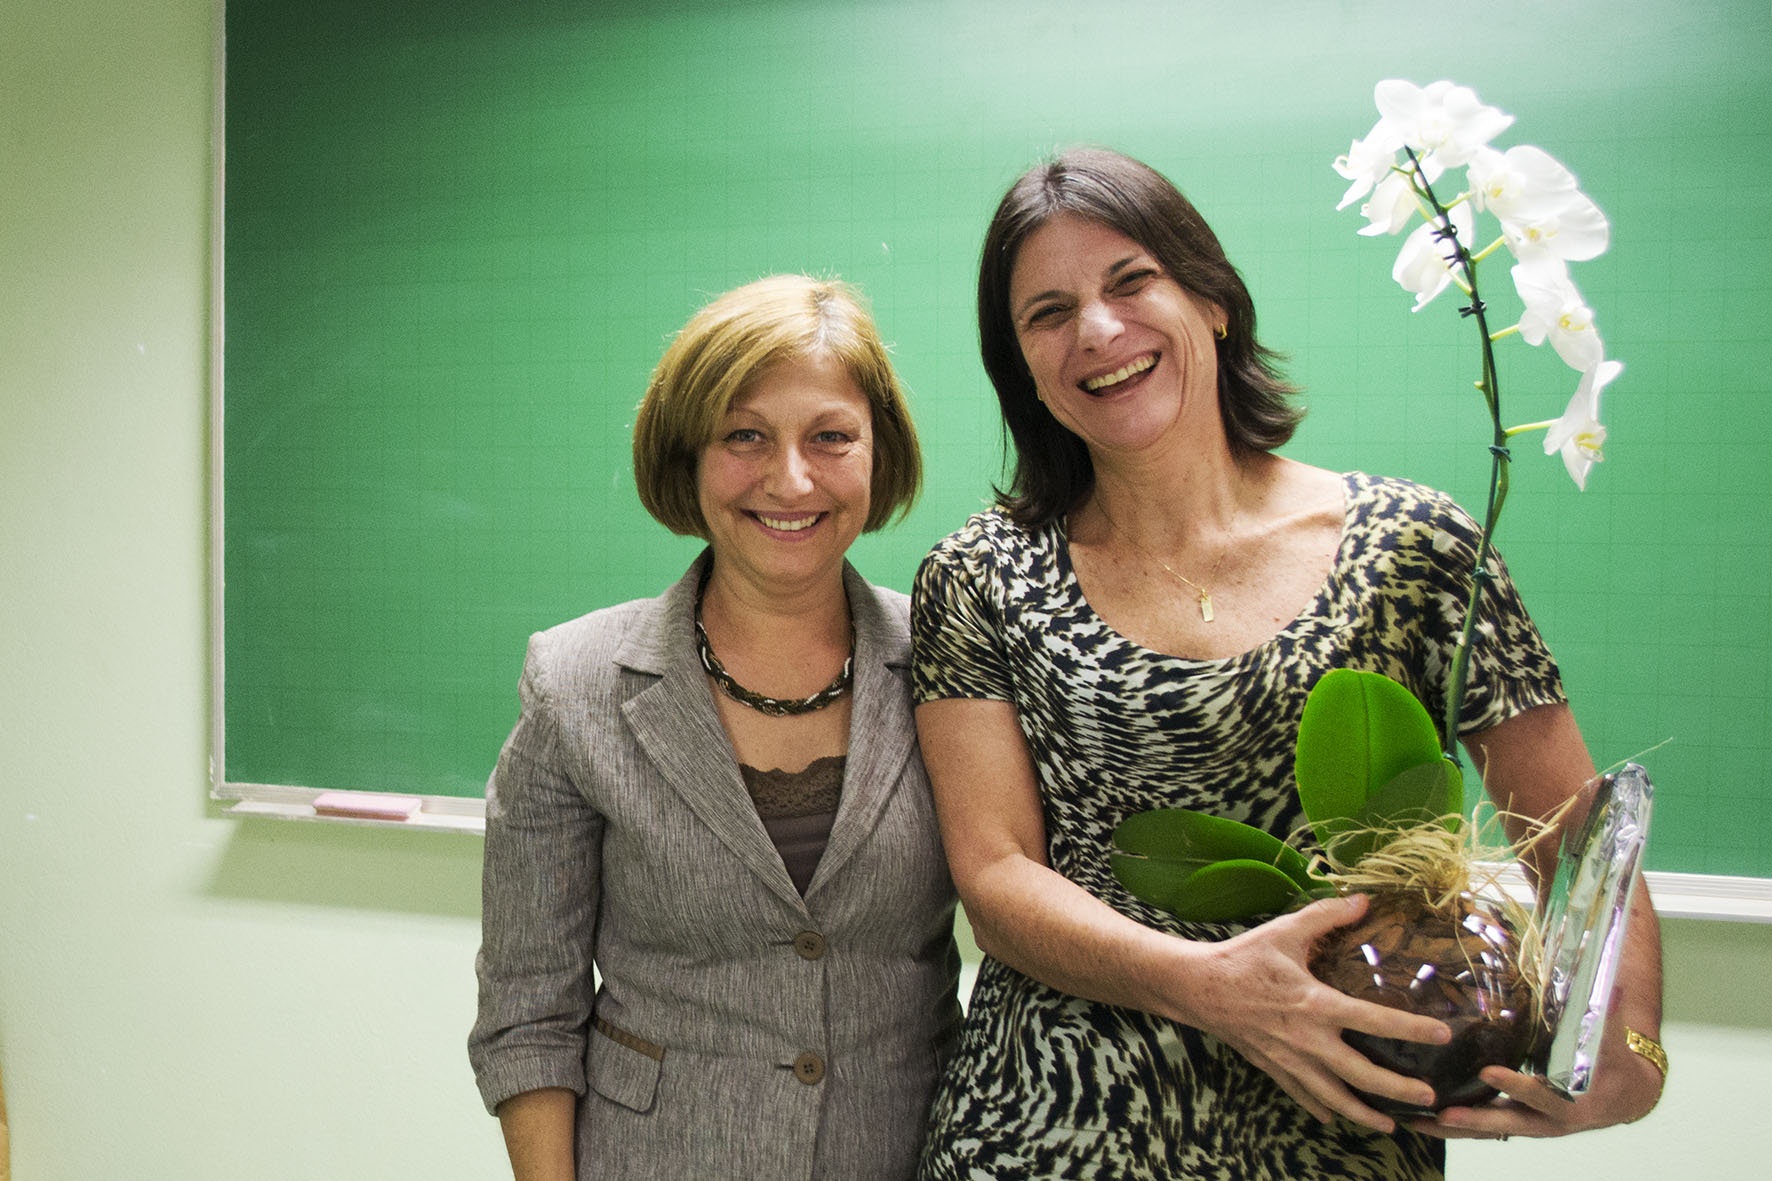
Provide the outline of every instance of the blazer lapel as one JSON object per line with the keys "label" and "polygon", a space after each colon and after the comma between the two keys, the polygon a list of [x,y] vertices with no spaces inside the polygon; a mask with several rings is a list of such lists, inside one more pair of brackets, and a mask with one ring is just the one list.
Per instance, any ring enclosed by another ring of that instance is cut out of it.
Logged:
{"label": "blazer lapel", "polygon": [[622,704],[623,715],[638,745],[695,814],[768,887],[799,908],[804,904],[765,830],[739,774],[736,756],[717,717],[692,640],[693,604],[701,573],[709,557],[704,553],[681,580],[656,601],[657,610],[634,628],[616,656],[623,667],[659,678]]}
{"label": "blazer lapel", "polygon": [[907,677],[909,657],[908,625],[882,605],[865,580],[846,564],[845,580],[857,641],[853,703],[848,752],[837,818],[808,890],[809,897],[853,855],[874,830],[915,748],[915,734]]}

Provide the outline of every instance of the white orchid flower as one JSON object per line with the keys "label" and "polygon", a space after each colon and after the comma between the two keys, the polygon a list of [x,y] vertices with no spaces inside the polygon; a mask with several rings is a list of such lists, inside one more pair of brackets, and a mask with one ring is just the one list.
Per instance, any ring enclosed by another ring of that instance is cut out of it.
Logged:
{"label": "white orchid flower", "polygon": [[1509,248],[1522,260],[1544,253],[1569,261],[1584,261],[1601,255],[1609,245],[1609,224],[1597,205],[1581,191],[1573,174],[1552,156],[1533,145],[1520,145],[1501,153],[1489,147],[1478,150],[1468,166],[1472,199],[1479,210],[1488,210],[1500,220]]}
{"label": "white orchid flower", "polygon": [[1392,173],[1398,151],[1402,145],[1402,138],[1382,117],[1364,139],[1353,141],[1347,153],[1334,161],[1334,169],[1352,182],[1337,207],[1343,209],[1363,197]]}
{"label": "white orchid flower", "polygon": [[[1392,277],[1404,290],[1416,294],[1415,311],[1421,310],[1455,280],[1456,244],[1439,236],[1439,225],[1430,222],[1418,227],[1404,242],[1393,268]],[[1468,204],[1461,203],[1449,210],[1448,214],[1460,242],[1469,243],[1473,230],[1473,215]]]}
{"label": "white orchid flower", "polygon": [[1516,289],[1525,305],[1518,324],[1521,337],[1535,347],[1548,340],[1564,362],[1578,371],[1587,372],[1600,362],[1604,354],[1603,343],[1594,323],[1594,315],[1569,277],[1566,265],[1556,257],[1544,257],[1536,260],[1518,263],[1511,270]]}
{"label": "white orchid flower", "polygon": [[[1411,174],[1404,170],[1393,170],[1375,186],[1370,200],[1361,206],[1360,214],[1368,219],[1368,224],[1357,231],[1363,236],[1383,236],[1397,233],[1425,214]],[[1418,174],[1429,186],[1438,180],[1444,170],[1430,157],[1420,163]]]}
{"label": "white orchid flower", "polygon": [[1606,429],[1599,421],[1599,404],[1603,389],[1623,371],[1623,363],[1608,359],[1585,371],[1563,416],[1548,428],[1544,445],[1546,455],[1561,452],[1567,472],[1580,490],[1585,491],[1585,481],[1593,465],[1603,460],[1603,448],[1607,435]]}
{"label": "white orchid flower", "polygon": [[1570,195],[1564,204],[1537,218],[1518,222],[1503,220],[1503,231],[1510,250],[1522,261],[1545,255],[1568,261],[1587,261],[1603,253],[1609,245],[1609,223],[1596,204],[1580,191]]}
{"label": "white orchid flower", "polygon": [[1358,231],[1361,236],[1381,236],[1395,234],[1417,219],[1420,208],[1418,199],[1407,175],[1393,171],[1376,185],[1369,200],[1361,205],[1359,212],[1369,223]]}
{"label": "white orchid flower", "polygon": [[1472,89],[1446,81],[1437,81],[1424,88],[1402,79],[1389,79],[1376,84],[1374,98],[1382,118],[1418,156],[1432,154],[1442,166],[1450,168],[1467,164],[1474,153],[1513,123],[1513,116],[1481,103]]}

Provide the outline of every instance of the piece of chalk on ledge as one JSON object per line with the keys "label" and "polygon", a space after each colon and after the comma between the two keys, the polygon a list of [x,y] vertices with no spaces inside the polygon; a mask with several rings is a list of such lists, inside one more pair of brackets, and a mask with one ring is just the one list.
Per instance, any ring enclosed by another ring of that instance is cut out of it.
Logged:
{"label": "piece of chalk on ledge", "polygon": [[409,819],[422,808],[422,800],[418,797],[354,791],[326,791],[315,797],[312,804],[318,816],[401,821]]}

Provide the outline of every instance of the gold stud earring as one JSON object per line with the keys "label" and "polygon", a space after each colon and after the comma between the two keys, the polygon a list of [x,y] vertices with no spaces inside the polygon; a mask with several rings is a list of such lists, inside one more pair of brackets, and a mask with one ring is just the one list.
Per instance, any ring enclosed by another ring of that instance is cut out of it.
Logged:
{"label": "gold stud earring", "polygon": [[1228,325],[1222,324],[1215,327],[1214,332],[1215,338],[1221,341],[1228,339]]}

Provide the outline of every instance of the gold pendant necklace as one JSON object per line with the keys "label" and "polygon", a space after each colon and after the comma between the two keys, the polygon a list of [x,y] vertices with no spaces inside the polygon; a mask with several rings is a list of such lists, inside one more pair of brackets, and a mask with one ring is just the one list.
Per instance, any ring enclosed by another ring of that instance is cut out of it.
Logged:
{"label": "gold pendant necklace", "polygon": [[[1157,563],[1169,575],[1196,593],[1202,621],[1211,624],[1216,617],[1211,593],[1208,587],[1192,580],[1173,569],[1158,555],[1142,546],[1120,530],[1097,497],[1096,506],[1114,533],[1135,549]],[[1227,544],[1207,574],[1207,581],[1213,580],[1229,551]]]}

